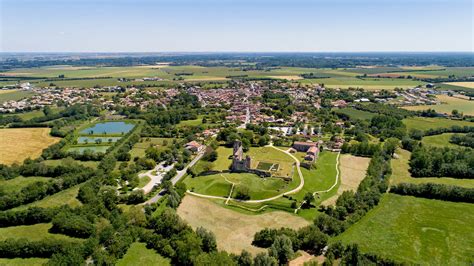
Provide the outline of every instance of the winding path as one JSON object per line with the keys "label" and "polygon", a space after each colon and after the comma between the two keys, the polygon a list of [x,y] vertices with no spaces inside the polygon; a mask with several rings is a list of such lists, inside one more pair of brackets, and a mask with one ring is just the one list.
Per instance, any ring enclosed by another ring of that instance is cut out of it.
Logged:
{"label": "winding path", "polygon": [[285,195],[293,194],[298,192],[303,188],[304,184],[304,178],[300,168],[300,163],[298,159],[292,154],[287,151],[277,148],[270,144],[271,145],[267,145],[267,147],[271,147],[275,149],[285,153],[294,159],[297,168],[298,174],[300,180],[300,184],[294,189],[280,194],[269,198],[258,200],[241,200],[228,197],[214,196],[196,193],[189,190],[186,192],[188,193],[195,196],[204,198],[217,199],[221,199],[226,200],[226,202],[230,201],[234,201],[248,203],[261,203],[271,201],[282,197]]}

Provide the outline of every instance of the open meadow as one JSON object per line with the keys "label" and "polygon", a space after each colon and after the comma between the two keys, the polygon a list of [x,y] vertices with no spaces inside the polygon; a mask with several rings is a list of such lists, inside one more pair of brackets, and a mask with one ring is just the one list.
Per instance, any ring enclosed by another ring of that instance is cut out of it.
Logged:
{"label": "open meadow", "polygon": [[68,205],[72,207],[77,207],[83,204],[76,198],[79,190],[81,186],[81,184],[75,186],[61,191],[55,194],[46,197],[40,200],[24,205],[22,205],[12,209],[13,210],[24,210],[30,207],[38,207],[47,208],[58,207],[64,205]]}
{"label": "open meadow", "polygon": [[155,251],[147,248],[145,243],[140,243],[134,242],[129,248],[123,258],[117,261],[117,266],[140,265],[142,266],[155,265],[165,266],[170,265],[170,260],[165,258],[160,255]]}
{"label": "open meadow", "polygon": [[34,93],[30,91],[18,90],[0,90],[0,104],[1,104],[7,101],[13,100],[15,101],[20,100],[24,98],[27,98],[34,95]]}
{"label": "open meadow", "polygon": [[216,235],[217,245],[219,249],[238,254],[244,249],[254,254],[261,252],[266,250],[250,245],[255,233],[265,228],[273,228],[288,227],[296,229],[308,225],[309,222],[290,213],[278,211],[269,212],[257,215],[251,215],[224,208],[209,200],[187,195],[183,200],[178,209],[178,214],[185,220],[195,229],[201,226],[212,231]]}
{"label": "open meadow", "polygon": [[403,118],[403,122],[406,126],[407,130],[418,129],[424,131],[430,129],[445,128],[449,128],[453,126],[474,126],[473,122],[457,120],[446,119],[442,118],[437,118],[417,117]]}
{"label": "open meadow", "polygon": [[42,150],[59,141],[61,139],[49,135],[51,129],[47,128],[10,128],[6,129],[0,129],[0,163],[7,164],[19,163],[28,158],[34,159],[41,155]]}
{"label": "open meadow", "polygon": [[474,204],[458,203],[388,194],[383,196],[381,202],[358,222],[333,240],[341,240],[344,244],[357,243],[361,251],[375,253],[385,257],[414,264],[439,265],[468,265],[472,258],[474,251]]}
{"label": "open meadow", "polygon": [[[421,142],[425,145],[427,145],[439,147],[462,148],[462,146],[450,142],[450,138],[457,133],[445,133],[443,134],[435,135],[431,136],[427,136],[423,137]],[[463,134],[458,133],[456,134],[464,135],[466,134]]]}

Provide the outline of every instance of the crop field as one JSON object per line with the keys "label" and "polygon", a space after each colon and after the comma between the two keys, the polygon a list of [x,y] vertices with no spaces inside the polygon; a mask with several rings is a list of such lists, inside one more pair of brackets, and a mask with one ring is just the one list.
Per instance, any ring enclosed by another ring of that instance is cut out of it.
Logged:
{"label": "crop field", "polygon": [[403,123],[407,126],[407,130],[415,129],[424,130],[440,128],[447,128],[451,127],[455,125],[462,126],[474,126],[474,122],[465,121],[453,120],[441,118],[435,118],[415,117],[411,117],[409,118],[403,119]]}
{"label": "crop field", "polygon": [[138,243],[136,242],[131,245],[122,259],[118,260],[116,265],[120,266],[135,265],[147,266],[148,265],[158,265],[163,266],[170,265],[170,260],[161,256],[155,251],[151,249],[146,248],[146,243]]}
{"label": "crop field", "polygon": [[6,227],[0,228],[0,242],[9,238],[14,238],[16,239],[25,238],[31,241],[36,241],[41,240],[46,238],[50,239],[67,240],[77,241],[81,241],[81,239],[73,238],[65,235],[59,234],[52,234],[47,231],[52,227],[52,223],[38,223],[40,224],[29,225],[25,225]]}
{"label": "crop field", "polygon": [[418,85],[424,85],[426,82],[418,81],[414,81],[409,79],[387,78],[366,78],[344,77],[336,77],[338,78],[307,79],[300,81],[303,83],[312,83],[323,84],[329,88],[362,88],[368,90],[377,90],[384,89],[391,90],[397,88],[409,88],[414,87]]}
{"label": "crop field", "polygon": [[446,133],[438,135],[428,136],[422,138],[422,143],[425,145],[435,146],[439,147],[443,147],[458,148],[463,147],[456,144],[450,143],[450,138],[456,133]]}
{"label": "crop field", "polygon": [[16,90],[0,90],[0,104],[1,104],[7,101],[13,100],[15,101],[30,97],[34,95],[34,93],[30,91]]}
{"label": "crop field", "polygon": [[11,209],[14,210],[23,210],[29,207],[41,207],[45,208],[56,207],[64,205],[68,205],[72,207],[76,207],[81,205],[82,203],[76,198],[79,190],[82,184],[80,184],[52,195],[46,197],[40,200],[24,205]]}
{"label": "crop field", "polygon": [[433,183],[451,185],[459,186],[463,187],[474,188],[474,179],[460,179],[445,177],[416,177],[418,178],[411,177],[409,170],[409,161],[411,153],[408,151],[402,149],[398,149],[396,153],[399,158],[397,159],[392,159],[391,162],[392,174],[390,180],[391,184],[406,183],[413,183],[417,184],[422,183]]}
{"label": "crop field", "polygon": [[388,194],[383,196],[378,206],[373,209],[357,223],[352,226],[345,232],[336,238],[346,244],[351,243],[357,243],[362,252],[371,252],[389,258],[414,264],[445,265],[468,265],[474,251],[474,204],[449,202]]}
{"label": "crop field", "polygon": [[417,111],[421,110],[432,109],[440,113],[452,114],[450,113],[455,109],[464,114],[474,116],[474,102],[466,99],[462,99],[457,97],[453,97],[445,95],[437,95],[437,97],[441,102],[443,104],[435,105],[429,105],[407,106],[403,107],[404,109]]}
{"label": "crop field", "polygon": [[10,128],[8,129],[0,129],[0,163],[7,164],[19,163],[28,158],[35,159],[41,155],[42,150],[59,141],[59,138],[51,137],[49,133],[51,129],[47,128]]}
{"label": "crop field", "polygon": [[456,86],[469,88],[474,89],[474,82],[449,82],[444,84]]}
{"label": "crop field", "polygon": [[7,180],[0,180],[0,191],[7,193],[17,193],[23,188],[31,184],[39,181],[44,182],[45,182],[52,179],[51,178],[43,177],[24,177],[20,176],[15,178]]}
{"label": "crop field", "polygon": [[352,108],[345,108],[341,109],[334,109],[334,112],[348,115],[349,117],[364,120],[370,120],[373,116],[377,115],[375,113],[359,110]]}
{"label": "crop field", "polygon": [[269,212],[258,215],[250,215],[224,208],[209,200],[187,195],[183,200],[178,209],[178,214],[185,220],[195,229],[201,226],[212,231],[216,235],[217,245],[219,249],[238,254],[244,249],[254,254],[254,255],[265,250],[251,245],[255,233],[265,228],[273,228],[288,227],[296,229],[308,225],[309,222],[290,213],[278,211]]}
{"label": "crop field", "polygon": [[326,205],[334,205],[337,199],[342,193],[342,192],[351,190],[355,192],[357,189],[361,181],[365,178],[367,169],[370,161],[370,158],[354,156],[349,154],[342,154],[340,157],[340,177],[341,183],[338,189],[336,194],[330,198],[322,202],[321,204]]}

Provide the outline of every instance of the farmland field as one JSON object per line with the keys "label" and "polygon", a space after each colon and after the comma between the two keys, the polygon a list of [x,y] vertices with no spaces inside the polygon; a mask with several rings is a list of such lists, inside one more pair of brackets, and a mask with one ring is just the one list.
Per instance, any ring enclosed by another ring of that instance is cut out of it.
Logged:
{"label": "farmland field", "polygon": [[28,158],[34,159],[40,156],[43,149],[44,149],[60,140],[59,138],[51,137],[49,133],[51,129],[47,128],[16,128],[12,129],[0,129],[0,163],[7,164],[11,164],[15,162],[19,163]]}
{"label": "farmland field", "polygon": [[357,243],[362,252],[371,252],[389,258],[414,264],[449,265],[467,265],[472,258],[474,250],[474,205],[466,203],[458,203],[387,194],[382,199],[378,206],[372,210],[358,222],[352,226],[345,232],[336,238],[346,244],[351,243]]}
{"label": "farmland field", "polygon": [[473,122],[454,120],[447,119],[441,118],[434,118],[416,117],[413,117],[409,118],[403,119],[403,123],[407,126],[407,130],[415,129],[424,130],[440,128],[447,128],[451,127],[455,125],[462,126],[474,126]]}
{"label": "farmland field", "polygon": [[334,205],[337,199],[342,192],[351,190],[355,192],[361,181],[365,178],[367,169],[370,161],[370,158],[354,156],[349,154],[342,154],[340,157],[340,177],[341,183],[337,191],[337,194],[321,203],[324,205]]}
{"label": "farmland field", "polygon": [[456,144],[450,143],[450,138],[456,133],[445,133],[443,134],[436,135],[430,136],[426,136],[422,138],[422,143],[425,145],[435,146],[440,147],[445,147],[458,148],[462,147]]}
{"label": "farmland field", "polygon": [[392,159],[391,162],[392,174],[390,180],[391,184],[406,183],[413,183],[417,184],[422,183],[433,183],[451,185],[459,186],[463,187],[474,188],[474,179],[460,179],[445,177],[416,177],[418,178],[411,177],[409,170],[409,161],[411,153],[408,151],[402,149],[398,149],[396,153],[398,155],[399,159]]}
{"label": "farmland field", "polygon": [[301,218],[285,212],[277,211],[269,212],[258,215],[251,215],[245,214],[224,208],[216,204],[209,200],[187,195],[181,204],[178,209],[178,214],[191,225],[194,229],[200,226],[212,231],[216,235],[217,245],[219,249],[229,252],[239,253],[244,249],[254,254],[265,250],[251,245],[255,233],[265,228],[273,228],[288,227],[296,229],[307,225],[310,223]]}
{"label": "farmland field", "polygon": [[32,241],[36,241],[48,238],[49,239],[68,240],[77,241],[81,241],[81,239],[73,238],[65,235],[59,234],[52,234],[47,231],[52,227],[52,223],[39,223],[32,225],[25,225],[6,227],[0,228],[0,241],[4,240],[8,238],[15,238],[17,239],[22,238],[26,238]]}
{"label": "farmland field", "polygon": [[420,110],[433,109],[440,113],[452,114],[450,113],[455,109],[464,114],[474,116],[474,102],[466,99],[462,99],[457,97],[453,97],[445,95],[437,95],[438,100],[440,100],[442,104],[438,105],[429,105],[407,106],[403,107],[404,109],[417,111]]}
{"label": "farmland field", "polygon": [[146,243],[133,243],[129,248],[123,258],[118,261],[116,265],[120,266],[135,265],[147,266],[148,265],[158,265],[163,266],[170,265],[170,260],[163,257],[151,249],[146,248]]}
{"label": "farmland field", "polygon": [[352,108],[345,108],[341,109],[334,109],[335,112],[345,114],[354,119],[354,118],[359,119],[366,120],[370,120],[373,116],[377,115],[375,113],[359,110]]}
{"label": "farmland field", "polygon": [[14,90],[0,90],[0,104],[1,104],[7,101],[13,100],[15,101],[20,100],[24,98],[27,98],[34,95],[34,93],[30,91]]}
{"label": "farmland field", "polygon": [[449,83],[444,83],[446,84],[456,86],[469,88],[474,89],[474,82],[447,82]]}

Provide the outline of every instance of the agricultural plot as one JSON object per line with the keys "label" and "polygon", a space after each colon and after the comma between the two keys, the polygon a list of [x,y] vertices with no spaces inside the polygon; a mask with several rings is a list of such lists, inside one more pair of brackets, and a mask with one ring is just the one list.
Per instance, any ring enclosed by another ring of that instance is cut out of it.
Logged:
{"label": "agricultural plot", "polygon": [[474,116],[474,101],[470,101],[470,100],[457,97],[453,97],[445,95],[437,95],[438,100],[440,100],[442,104],[436,105],[429,105],[407,106],[403,107],[404,109],[416,111],[424,110],[429,109],[434,109],[435,111],[440,113],[451,114],[453,110],[457,110],[465,115],[469,115]]}
{"label": "agricultural plot", "polygon": [[373,116],[377,115],[375,113],[359,110],[352,108],[345,108],[341,109],[335,109],[333,110],[337,113],[345,114],[353,119],[370,120]]}
{"label": "agricultural plot", "polygon": [[178,214],[185,220],[195,229],[201,226],[213,232],[216,236],[218,249],[238,254],[244,249],[254,254],[254,255],[265,250],[251,245],[255,233],[265,228],[273,228],[288,227],[296,229],[300,228],[309,224],[309,222],[301,218],[289,213],[279,211],[269,212],[258,215],[251,215],[223,208],[209,200],[187,195],[183,200],[178,209]]}
{"label": "agricultural plot", "polygon": [[385,194],[379,204],[359,221],[334,240],[341,240],[344,244],[357,243],[362,252],[375,253],[385,257],[413,264],[446,265],[460,265],[469,264],[474,253],[474,225],[472,221],[474,217],[474,204],[462,203],[457,203],[389,194]]}
{"label": "agricultural plot", "polygon": [[146,248],[146,243],[133,243],[129,248],[123,258],[117,261],[117,266],[137,265],[147,266],[145,265],[156,265],[165,266],[170,265],[170,260],[161,256],[153,250]]}
{"label": "agricultural plot", "polygon": [[424,85],[426,82],[418,81],[414,81],[409,79],[387,78],[366,78],[344,77],[338,77],[336,78],[331,78],[309,79],[302,80],[301,83],[323,84],[329,88],[339,88],[343,89],[350,88],[362,88],[368,90],[378,90],[383,89],[392,90],[396,88],[410,88],[414,87],[418,85]]}
{"label": "agricultural plot", "polygon": [[338,197],[345,191],[356,191],[361,181],[365,178],[367,169],[370,162],[370,158],[354,156],[349,154],[344,154],[340,156],[340,181],[341,183],[335,195],[321,203],[323,205],[334,205]]}
{"label": "agricultural plot", "polygon": [[29,158],[35,159],[41,155],[42,150],[57,142],[61,139],[49,136],[49,134],[51,129],[47,128],[10,128],[6,129],[0,129],[0,163],[9,165],[15,163],[20,163]]}
{"label": "agricultural plot", "polygon": [[455,125],[462,126],[474,126],[473,122],[454,120],[447,119],[441,118],[435,118],[415,117],[411,117],[409,118],[403,119],[403,123],[407,126],[407,130],[415,129],[424,130],[440,128],[449,128]]}
{"label": "agricultural plot", "polygon": [[34,93],[30,91],[16,90],[0,90],[0,104],[5,103],[3,102],[11,101],[11,100],[15,101],[30,97],[34,95]]}
{"label": "agricultural plot", "polygon": [[463,87],[467,88],[474,89],[474,82],[450,82],[446,83],[443,84],[445,84],[454,86]]}
{"label": "agricultural plot", "polygon": [[456,133],[446,133],[442,134],[423,137],[421,142],[425,145],[440,147],[460,148],[463,147],[456,144],[450,143],[450,138]]}
{"label": "agricultural plot", "polygon": [[392,159],[391,162],[392,174],[390,180],[391,184],[406,183],[412,183],[416,184],[423,183],[433,183],[459,186],[463,187],[474,188],[474,179],[460,179],[445,177],[438,178],[436,177],[416,177],[418,178],[411,177],[409,170],[409,161],[411,154],[408,150],[398,149],[396,153],[398,155],[398,159]]}

